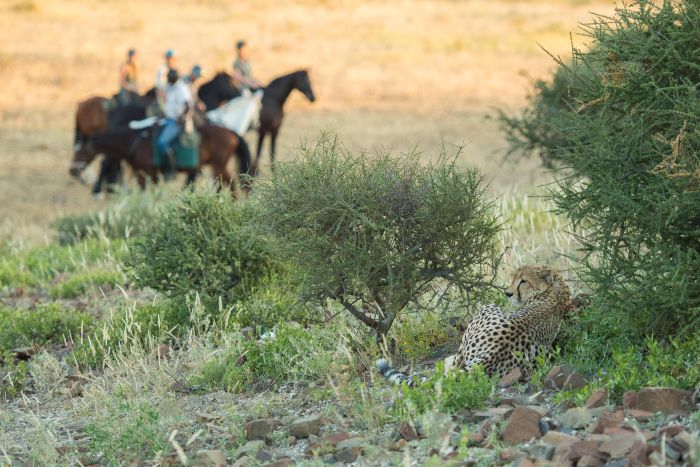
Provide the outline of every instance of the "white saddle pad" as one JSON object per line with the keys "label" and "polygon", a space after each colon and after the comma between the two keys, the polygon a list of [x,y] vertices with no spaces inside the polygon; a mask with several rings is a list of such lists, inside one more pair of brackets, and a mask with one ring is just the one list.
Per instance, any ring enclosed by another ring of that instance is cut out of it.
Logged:
{"label": "white saddle pad", "polygon": [[263,91],[259,90],[254,93],[247,92],[216,109],[210,111],[206,114],[210,123],[221,126],[233,131],[239,135],[243,135],[254,126],[259,116]]}

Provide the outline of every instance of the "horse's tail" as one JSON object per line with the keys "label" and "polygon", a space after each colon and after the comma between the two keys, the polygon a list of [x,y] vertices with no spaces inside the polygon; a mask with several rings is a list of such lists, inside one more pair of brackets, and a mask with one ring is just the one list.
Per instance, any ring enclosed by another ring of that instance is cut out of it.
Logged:
{"label": "horse's tail", "polygon": [[[412,377],[400,372],[391,366],[386,359],[381,359],[376,361],[375,365],[380,374],[390,382],[400,386],[405,383],[409,387],[414,387],[416,384],[416,380]],[[418,381],[424,381],[425,377]]]}

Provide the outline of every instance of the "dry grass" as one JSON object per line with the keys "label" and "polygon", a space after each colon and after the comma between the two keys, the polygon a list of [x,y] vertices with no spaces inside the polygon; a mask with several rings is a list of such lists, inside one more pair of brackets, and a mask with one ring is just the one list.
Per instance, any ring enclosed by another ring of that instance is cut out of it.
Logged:
{"label": "dry grass", "polygon": [[39,241],[46,233],[46,224],[61,213],[96,209],[85,188],[74,183],[67,174],[76,101],[91,95],[109,95],[117,89],[116,69],[128,47],[139,47],[143,87],[149,86],[166,47],[176,48],[183,69],[197,62],[203,64],[206,76],[231,66],[234,39],[245,36],[251,43],[256,74],[264,81],[300,67],[310,67],[318,100],[313,106],[297,94],[291,99],[280,143],[282,159],[290,157],[301,138],[314,138],[323,129],[337,131],[349,148],[407,150],[416,145],[429,154],[437,154],[442,143],[467,146],[463,163],[479,165],[498,189],[517,183],[524,188],[547,178],[534,163],[504,168],[496,155],[504,143],[495,123],[484,118],[493,106],[516,107],[523,103],[530,77],[545,75],[553,63],[539,48],[538,43],[558,55],[569,51],[569,32],[592,11],[605,12],[612,8],[607,2],[573,0],[427,1],[307,0],[298,2],[199,0],[8,0],[0,3],[0,79],[6,92],[0,93],[0,192],[4,193],[0,213],[0,232]]}

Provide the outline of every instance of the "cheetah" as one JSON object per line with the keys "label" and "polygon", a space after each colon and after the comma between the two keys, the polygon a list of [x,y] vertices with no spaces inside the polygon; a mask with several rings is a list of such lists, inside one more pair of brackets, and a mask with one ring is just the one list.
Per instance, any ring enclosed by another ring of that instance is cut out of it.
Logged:
{"label": "cheetah", "polygon": [[[550,267],[542,265],[527,265],[516,270],[511,284],[505,293],[518,307],[514,313],[507,313],[494,304],[484,306],[468,325],[457,353],[445,359],[445,370],[456,369],[468,371],[478,363],[489,376],[503,376],[519,365],[533,361],[536,355],[543,350],[550,348],[565,314],[572,310],[571,296],[569,288],[558,272]],[[382,359],[376,362],[377,369],[388,380],[399,385],[405,382],[409,386],[416,385],[416,379],[399,372],[390,366],[386,360]],[[426,377],[418,381],[426,381]]]}

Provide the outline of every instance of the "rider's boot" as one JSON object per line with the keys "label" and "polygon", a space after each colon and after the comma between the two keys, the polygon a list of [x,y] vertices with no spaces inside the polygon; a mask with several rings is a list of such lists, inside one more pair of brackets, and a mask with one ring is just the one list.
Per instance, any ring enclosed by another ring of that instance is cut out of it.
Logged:
{"label": "rider's boot", "polygon": [[174,150],[169,147],[165,154],[164,165],[163,169],[164,175],[164,180],[168,181],[172,180],[175,176],[176,162]]}

